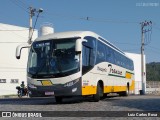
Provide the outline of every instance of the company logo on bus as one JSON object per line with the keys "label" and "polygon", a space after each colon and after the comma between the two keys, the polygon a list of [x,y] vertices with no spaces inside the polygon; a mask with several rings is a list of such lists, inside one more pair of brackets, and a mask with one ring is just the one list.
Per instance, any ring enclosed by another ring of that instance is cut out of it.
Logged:
{"label": "company logo on bus", "polygon": [[122,71],[118,70],[114,68],[113,69],[111,64],[109,64],[108,67],[110,67],[110,73],[120,75],[122,75]]}
{"label": "company logo on bus", "polygon": [[102,68],[98,66],[97,69],[99,71],[103,72],[107,72],[107,68]]}

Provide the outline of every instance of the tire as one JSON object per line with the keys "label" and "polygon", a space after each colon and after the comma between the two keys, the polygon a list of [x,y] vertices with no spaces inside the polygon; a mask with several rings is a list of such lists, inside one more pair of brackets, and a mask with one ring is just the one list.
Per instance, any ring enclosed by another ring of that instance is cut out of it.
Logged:
{"label": "tire", "polygon": [[62,103],[63,98],[59,96],[55,96],[56,103]]}
{"label": "tire", "polygon": [[93,100],[94,102],[98,102],[103,95],[103,90],[99,83],[98,83],[97,87],[97,91],[95,95],[93,95]]}
{"label": "tire", "polygon": [[28,89],[25,89],[25,95],[28,97],[29,96]]}
{"label": "tire", "polygon": [[127,84],[127,89],[124,94],[124,96],[129,96],[129,86]]}
{"label": "tire", "polygon": [[127,90],[123,92],[121,92],[120,91],[119,96],[129,96],[129,86],[127,84]]}
{"label": "tire", "polygon": [[21,98],[22,98],[21,90],[18,90],[18,97]]}

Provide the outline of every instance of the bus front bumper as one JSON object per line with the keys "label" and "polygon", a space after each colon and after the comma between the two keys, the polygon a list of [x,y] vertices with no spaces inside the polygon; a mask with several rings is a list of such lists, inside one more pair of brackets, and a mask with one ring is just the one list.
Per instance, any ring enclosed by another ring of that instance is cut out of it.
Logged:
{"label": "bus front bumper", "polygon": [[41,97],[56,96],[61,96],[66,97],[75,96],[82,95],[81,79],[79,77],[79,80],[75,82],[75,80],[65,84],[57,84],[50,86],[37,86],[29,84],[28,87],[28,91],[30,96],[33,97]]}

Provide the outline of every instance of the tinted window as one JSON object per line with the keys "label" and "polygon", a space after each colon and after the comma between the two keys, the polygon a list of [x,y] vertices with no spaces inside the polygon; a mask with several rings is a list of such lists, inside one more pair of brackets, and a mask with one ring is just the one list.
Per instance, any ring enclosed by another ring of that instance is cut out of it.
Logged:
{"label": "tinted window", "polygon": [[83,42],[82,58],[82,65],[83,65],[82,69],[82,73],[84,74],[88,71],[93,68],[95,64],[96,54],[96,38],[95,38],[88,36],[87,37],[83,38],[87,40],[87,42]]}
{"label": "tinted window", "polygon": [[113,49],[108,47],[108,57],[107,55],[108,59],[107,57],[108,62],[115,64],[114,51]]}
{"label": "tinted window", "polygon": [[97,51],[96,64],[101,63],[99,62],[104,62],[106,59],[106,54],[105,45],[103,43],[99,42],[97,44]]}

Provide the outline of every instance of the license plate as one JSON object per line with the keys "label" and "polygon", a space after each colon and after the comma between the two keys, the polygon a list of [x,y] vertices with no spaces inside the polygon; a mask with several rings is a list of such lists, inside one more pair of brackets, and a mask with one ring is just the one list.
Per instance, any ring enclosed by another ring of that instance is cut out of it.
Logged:
{"label": "license plate", "polygon": [[54,92],[45,92],[45,95],[54,95]]}

